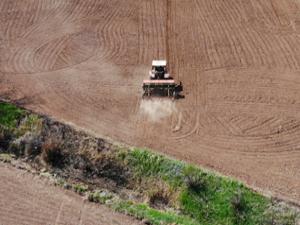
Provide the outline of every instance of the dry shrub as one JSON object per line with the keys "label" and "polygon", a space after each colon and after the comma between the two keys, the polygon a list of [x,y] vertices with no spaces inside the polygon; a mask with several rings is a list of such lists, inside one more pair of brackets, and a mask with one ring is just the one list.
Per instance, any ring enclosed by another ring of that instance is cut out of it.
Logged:
{"label": "dry shrub", "polygon": [[10,131],[7,129],[1,126],[0,127],[0,149],[2,149],[6,151],[7,150],[9,146],[9,142],[10,142],[12,138],[11,131]]}
{"label": "dry shrub", "polygon": [[42,149],[42,157],[45,162],[51,166],[54,167],[62,168],[64,166],[65,160],[65,154],[64,154],[62,149],[62,145],[60,142],[56,141],[50,139],[44,143],[43,142]]}
{"label": "dry shrub", "polygon": [[147,187],[150,191],[149,190],[147,194],[148,196],[148,201],[150,206],[154,208],[161,209],[163,209],[167,207],[171,204],[173,196],[173,191],[167,183],[162,180],[158,180],[156,179],[147,183]]}

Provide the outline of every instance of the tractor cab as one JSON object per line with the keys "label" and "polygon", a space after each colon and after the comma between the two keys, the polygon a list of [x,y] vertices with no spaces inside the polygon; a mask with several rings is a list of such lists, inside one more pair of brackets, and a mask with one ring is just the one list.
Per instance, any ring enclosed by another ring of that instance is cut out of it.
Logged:
{"label": "tractor cab", "polygon": [[153,60],[152,63],[152,68],[150,72],[149,72],[151,80],[160,80],[169,79],[169,75],[167,69],[167,64],[166,60]]}

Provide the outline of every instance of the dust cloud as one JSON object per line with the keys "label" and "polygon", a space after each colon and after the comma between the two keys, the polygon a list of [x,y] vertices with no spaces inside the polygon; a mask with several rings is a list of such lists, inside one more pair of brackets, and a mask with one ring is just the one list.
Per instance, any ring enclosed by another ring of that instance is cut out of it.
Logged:
{"label": "dust cloud", "polygon": [[148,120],[152,122],[158,122],[163,119],[172,115],[172,114],[177,112],[177,110],[175,102],[169,99],[146,99],[148,100],[143,99],[141,102],[140,107],[140,114],[144,116]]}

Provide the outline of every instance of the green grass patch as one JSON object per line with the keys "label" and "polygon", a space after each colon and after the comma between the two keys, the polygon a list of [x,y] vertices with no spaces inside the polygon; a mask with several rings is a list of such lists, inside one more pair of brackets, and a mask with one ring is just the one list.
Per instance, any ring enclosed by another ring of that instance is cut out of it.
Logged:
{"label": "green grass patch", "polygon": [[[231,179],[219,176],[211,172],[201,170],[197,167],[151,152],[147,150],[134,149],[128,153],[127,157],[123,157],[127,164],[134,172],[135,176],[141,179],[161,179],[167,182],[180,193],[177,199],[177,205],[179,205],[180,210],[185,216],[194,220],[201,224],[243,224],[247,225],[262,224],[264,214],[270,203],[269,199],[251,190],[240,183]],[[136,213],[142,214],[149,219],[149,214],[144,212],[146,206],[134,206],[134,203],[126,206]],[[150,216],[153,219],[157,213]],[[180,222],[177,224],[185,224]]]}
{"label": "green grass patch", "polygon": [[191,218],[187,216],[181,215],[176,215],[178,214],[172,212],[160,211],[149,207],[148,205],[144,204],[135,204],[129,201],[122,201],[118,203],[113,207],[116,211],[121,212],[139,219],[145,219],[150,222],[150,224],[158,225],[167,224],[172,224],[193,225],[200,225],[198,222]]}
{"label": "green grass patch", "polygon": [[11,128],[15,128],[19,120],[25,115],[25,111],[11,104],[7,103],[0,102],[0,124],[3,126]]}
{"label": "green grass patch", "polygon": [[81,184],[75,184],[74,186],[73,184],[73,189],[76,193],[83,194],[87,192],[88,190],[88,186]]}
{"label": "green grass patch", "polygon": [[126,163],[131,169],[134,173],[136,177],[141,178],[160,178],[168,182],[171,186],[176,187],[181,186],[183,181],[182,176],[182,172],[185,166],[182,162],[169,159],[164,156],[157,154],[151,152],[147,150],[142,150],[137,148],[133,148],[124,159]]}

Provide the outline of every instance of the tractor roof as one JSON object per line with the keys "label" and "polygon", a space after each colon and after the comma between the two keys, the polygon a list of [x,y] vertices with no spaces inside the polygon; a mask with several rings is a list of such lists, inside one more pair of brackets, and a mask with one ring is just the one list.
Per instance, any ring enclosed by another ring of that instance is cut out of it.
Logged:
{"label": "tractor roof", "polygon": [[152,66],[164,66],[164,68],[167,64],[167,61],[165,60],[153,60],[152,62]]}

